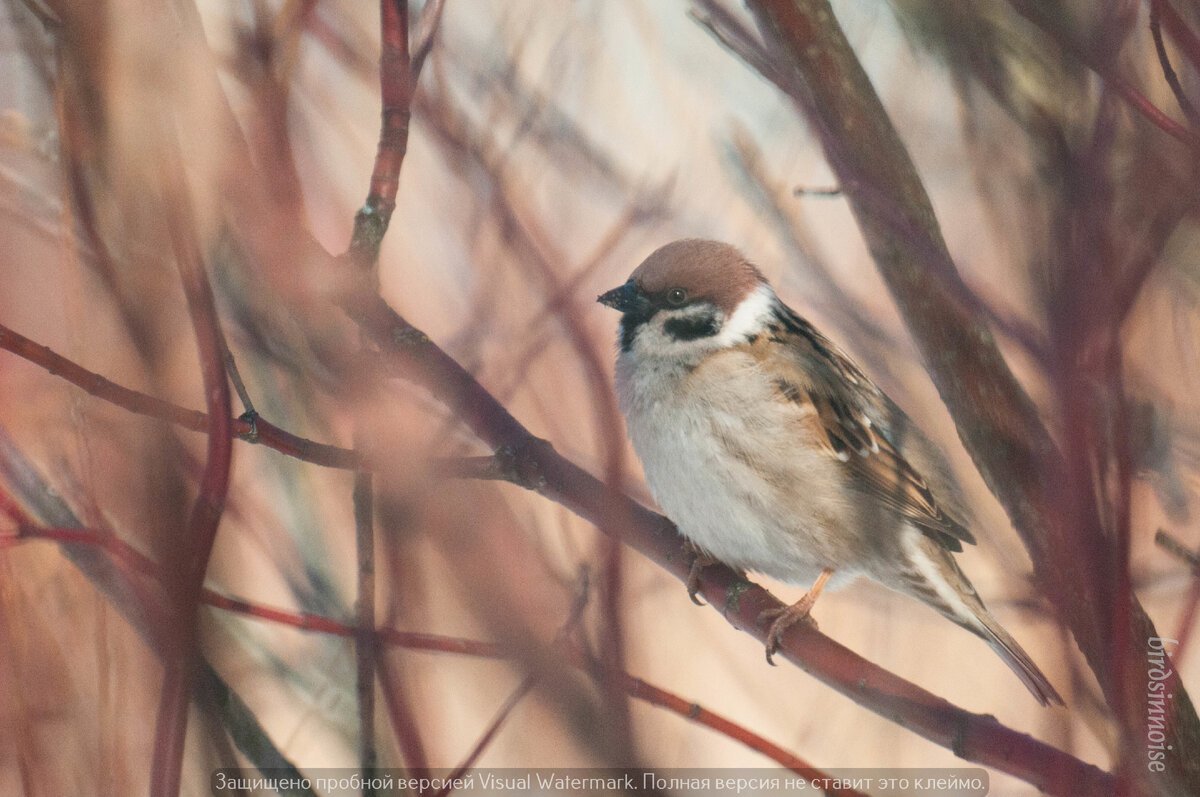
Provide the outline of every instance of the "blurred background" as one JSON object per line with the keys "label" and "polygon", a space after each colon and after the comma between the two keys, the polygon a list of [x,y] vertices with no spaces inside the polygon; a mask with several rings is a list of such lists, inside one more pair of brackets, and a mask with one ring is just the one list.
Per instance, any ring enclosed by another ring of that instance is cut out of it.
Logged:
{"label": "blurred background", "polygon": [[[491,452],[422,388],[379,369],[332,298],[340,281],[329,254],[344,253],[371,174],[379,132],[379,8],[352,0],[175,0],[165,3],[5,0],[0,18],[0,324],[116,383],[197,410],[205,407],[197,350],[177,267],[180,220],[212,279],[222,328],[259,414],[307,439],[362,449],[377,463],[375,574],[379,626],[497,644],[499,658],[394,648],[381,652],[375,735],[380,766],[454,767],[466,760],[505,705],[511,709],[475,759],[480,766],[581,766],[611,763],[606,696],[551,645],[571,620],[586,567],[592,586],[574,632],[593,643],[606,638],[596,583],[610,549],[597,530],[558,505],[510,484],[445,478],[436,463]],[[1078,651],[1034,588],[1021,542],[974,469],[870,258],[816,140],[787,96],[722,45],[708,27],[755,26],[743,8],[677,0],[448,2],[438,16],[412,3],[413,40],[433,39],[418,86],[394,216],[380,255],[378,280],[387,301],[478,378],[527,428],[597,475],[617,474],[630,493],[650,503],[610,395],[617,315],[593,303],[659,245],[684,236],[716,238],[741,247],[791,305],[834,338],[945,448],[977,511],[979,544],[958,559],[986,602],[1066,697],[1070,710],[1041,709],[987,646],[920,605],[864,581],[823,597],[814,612],[824,633],[919,686],[1107,769],[1117,743],[1097,688]],[[1200,543],[1194,512],[1200,449],[1195,181],[1186,150],[1114,93],[1062,42],[1077,41],[1172,118],[1186,118],[1161,68],[1144,3],[1053,3],[1058,38],[1001,3],[832,2],[924,180],[955,262],[1054,435],[1065,434],[1052,361],[1063,312],[1085,324],[1097,290],[1116,281],[1107,264],[1142,255],[1151,268],[1119,330],[1133,468],[1130,577],[1160,634],[1180,639],[1193,582],[1186,564],[1153,543],[1160,528],[1194,550]],[[128,608],[53,541],[0,547],[0,793],[125,795],[147,790],[162,669]],[[104,529],[158,562],[179,548],[205,459],[205,437],[96,398],[11,353],[0,351],[0,431],[8,495],[47,525]],[[627,550],[617,602],[627,672],[713,710],[823,768],[956,766],[954,754],[882,719],[790,666],[767,667],[760,644],[688,600],[681,583]],[[205,583],[218,594],[353,624],[358,574],[351,475],[235,441],[229,496]],[[358,766],[361,733],[353,640],[201,607],[201,651],[286,758],[302,769]],[[769,767],[769,758],[684,717],[631,700],[630,765]],[[204,794],[213,768],[245,764],[215,712],[192,706],[182,793]],[[1199,97],[1196,64],[1166,39],[1184,96]],[[1031,795],[1034,787],[993,772],[992,795]],[[1182,658],[1184,682],[1200,685],[1200,656]],[[803,590],[768,584],[789,603]]]}

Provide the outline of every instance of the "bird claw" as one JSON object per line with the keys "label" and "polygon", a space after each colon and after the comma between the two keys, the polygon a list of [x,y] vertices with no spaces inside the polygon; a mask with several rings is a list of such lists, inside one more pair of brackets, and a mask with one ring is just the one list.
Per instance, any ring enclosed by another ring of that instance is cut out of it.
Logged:
{"label": "bird claw", "polygon": [[773,621],[768,631],[766,641],[766,657],[768,664],[774,666],[773,656],[780,648],[783,635],[789,627],[801,620],[808,622],[814,630],[818,627],[815,619],[811,618],[810,612],[817,599],[834,573],[833,569],[828,567],[823,569],[808,592],[792,605],[767,609],[760,613],[757,621],[760,626],[768,620]]}
{"label": "bird claw", "polygon": [[815,601],[815,596],[806,595],[794,604],[789,606],[767,609],[760,613],[758,620],[759,626],[771,621],[767,635],[765,647],[765,652],[767,663],[772,666],[776,666],[772,656],[780,649],[783,635],[791,626],[798,622],[803,621],[810,625],[815,631],[818,627],[818,622],[809,614]]}
{"label": "bird claw", "polygon": [[704,601],[698,597],[700,586],[700,573],[704,568],[716,563],[718,561],[703,553],[689,542],[685,544],[685,555],[691,558],[686,585],[689,598],[693,603],[699,606],[707,605]]}

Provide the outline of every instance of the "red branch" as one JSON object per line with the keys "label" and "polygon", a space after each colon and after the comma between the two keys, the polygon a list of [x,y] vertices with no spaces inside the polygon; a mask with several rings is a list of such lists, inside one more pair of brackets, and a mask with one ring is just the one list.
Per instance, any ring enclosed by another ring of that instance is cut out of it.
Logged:
{"label": "red branch", "polygon": [[371,179],[367,205],[379,210],[385,228],[395,207],[401,166],[406,153],[411,114],[410,107],[413,88],[411,83],[407,0],[381,0],[381,49],[380,82],[382,104],[380,137],[376,160]]}
{"label": "red branch", "polygon": [[356,215],[348,255],[360,266],[371,266],[376,262],[380,246],[394,210],[401,166],[406,155],[411,117],[411,101],[414,87],[409,53],[407,0],[380,0],[381,42],[380,82],[382,105],[380,138],[365,205]]}
{"label": "red branch", "polygon": [[[769,741],[750,732],[723,716],[696,703],[689,702],[679,696],[627,674],[624,688],[632,697],[666,709],[691,721],[704,725],[732,738],[744,741],[747,745],[767,756],[811,782],[826,782],[831,779],[824,773]],[[831,787],[823,792],[832,797],[854,797],[860,793],[850,789]],[[746,740],[747,735],[752,741]]]}

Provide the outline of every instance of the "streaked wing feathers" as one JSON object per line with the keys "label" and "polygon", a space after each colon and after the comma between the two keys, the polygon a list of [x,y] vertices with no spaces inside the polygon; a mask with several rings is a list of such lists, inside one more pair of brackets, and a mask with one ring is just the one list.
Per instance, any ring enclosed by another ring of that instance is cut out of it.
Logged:
{"label": "streaked wing feathers", "polygon": [[[975,539],[962,523],[948,516],[936,501],[925,479],[871,420],[870,411],[881,414],[890,403],[857,366],[799,316],[789,312],[779,318],[783,329],[773,330],[769,339],[749,348],[768,366],[783,399],[797,403],[808,403],[814,408],[831,453],[857,477],[856,482],[874,498],[912,523],[941,546],[956,553],[962,550],[962,541],[974,545]],[[855,389],[849,392],[843,384],[849,380]]]}

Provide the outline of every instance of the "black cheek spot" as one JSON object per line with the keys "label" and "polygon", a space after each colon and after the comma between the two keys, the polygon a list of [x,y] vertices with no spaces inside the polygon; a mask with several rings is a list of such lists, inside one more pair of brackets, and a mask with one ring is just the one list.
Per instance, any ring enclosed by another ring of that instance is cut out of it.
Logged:
{"label": "black cheek spot", "polygon": [[668,320],[664,325],[664,331],[676,340],[681,341],[687,341],[694,340],[715,335],[719,331],[716,316],[707,314],[695,317]]}

